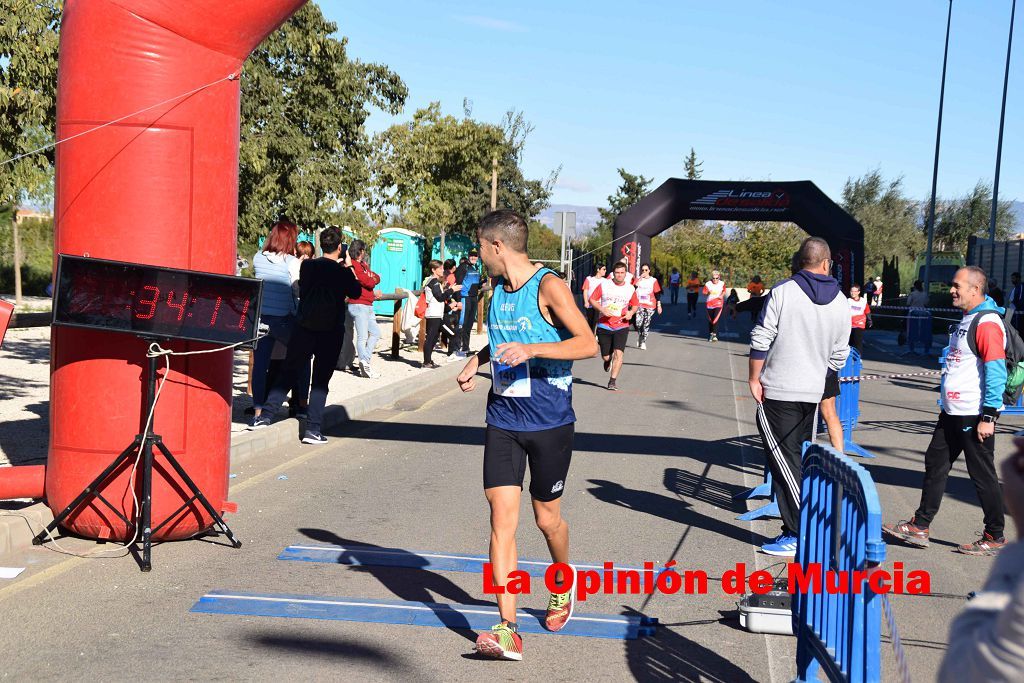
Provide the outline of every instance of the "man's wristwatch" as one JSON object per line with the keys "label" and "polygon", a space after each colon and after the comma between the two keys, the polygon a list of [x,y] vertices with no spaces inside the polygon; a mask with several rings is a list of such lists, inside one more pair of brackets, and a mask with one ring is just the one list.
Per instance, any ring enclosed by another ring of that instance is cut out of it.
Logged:
{"label": "man's wristwatch", "polygon": [[997,420],[997,416],[995,415],[986,414],[982,416],[981,421],[985,423],[990,423],[994,424]]}

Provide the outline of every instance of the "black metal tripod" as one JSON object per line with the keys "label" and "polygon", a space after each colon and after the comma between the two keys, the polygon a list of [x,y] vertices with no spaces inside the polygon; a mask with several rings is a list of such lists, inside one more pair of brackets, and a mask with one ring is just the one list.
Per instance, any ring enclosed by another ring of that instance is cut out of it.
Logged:
{"label": "black metal tripod", "polygon": [[[242,544],[235,537],[223,518],[210,503],[162,441],[162,437],[154,433],[152,420],[146,420],[155,409],[158,362],[157,356],[148,356],[147,398],[143,416],[143,432],[135,436],[134,441],[102,472],[41,532],[33,538],[33,545],[41,545],[50,534],[66,519],[91,498],[102,502],[129,527],[141,532],[142,554],[137,559],[143,572],[151,571],[151,536],[197,500],[212,518],[214,526],[227,537],[233,547],[240,548]],[[152,485],[154,446],[160,453],[193,495],[153,530],[151,525]],[[122,466],[131,462],[142,448],[141,461],[142,487],[140,504],[135,511],[135,520],[128,519],[119,509],[104,498],[100,491],[109,477]]]}

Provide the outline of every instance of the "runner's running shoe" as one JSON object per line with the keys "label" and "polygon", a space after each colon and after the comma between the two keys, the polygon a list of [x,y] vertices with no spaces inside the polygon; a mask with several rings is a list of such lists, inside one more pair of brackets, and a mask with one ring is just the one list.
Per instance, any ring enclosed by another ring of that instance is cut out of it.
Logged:
{"label": "runner's running shoe", "polygon": [[605,373],[606,372],[608,372],[610,368],[611,364],[611,359],[609,356],[609,359],[604,361],[603,365]]}
{"label": "runner's running shoe", "polygon": [[475,650],[482,655],[496,659],[503,659],[521,661],[523,657],[523,642],[517,631],[517,625],[506,621],[502,622],[492,627],[490,632],[481,634],[476,641]]}
{"label": "runner's running shoe", "polygon": [[643,343],[640,343],[638,348],[641,350],[647,350],[646,343],[642,342]]}
{"label": "runner's running shoe", "polygon": [[787,557],[795,556],[797,548],[797,537],[782,533],[772,541],[764,543],[761,547],[761,551],[766,554],[774,556]]}
{"label": "runner's running shoe", "polygon": [[552,593],[550,596],[545,621],[545,625],[548,630],[556,632],[562,629],[568,622],[571,618],[573,613],[575,600],[573,596],[573,591],[571,590],[563,594]]}
{"label": "runner's running shoe", "polygon": [[985,531],[979,539],[971,543],[959,545],[956,550],[961,553],[970,555],[981,556],[986,556],[995,555],[1006,545],[1006,541],[1005,537],[996,539]]}
{"label": "runner's running shoe", "polygon": [[616,384],[616,380],[614,379],[610,379],[608,384],[607,389],[611,391],[619,391],[619,389]]}
{"label": "runner's running shoe", "polygon": [[882,529],[883,533],[891,537],[913,546],[924,548],[928,547],[929,543],[929,528],[916,525],[914,518],[909,521],[901,521],[896,524],[883,524]]}

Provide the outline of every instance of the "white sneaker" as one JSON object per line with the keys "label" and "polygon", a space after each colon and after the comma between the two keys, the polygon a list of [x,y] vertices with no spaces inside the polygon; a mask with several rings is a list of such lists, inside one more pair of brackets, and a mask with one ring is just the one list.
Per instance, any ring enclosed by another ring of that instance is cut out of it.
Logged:
{"label": "white sneaker", "polygon": [[647,349],[646,344],[647,343],[640,343],[638,348],[641,350],[645,350]]}
{"label": "white sneaker", "polygon": [[366,378],[375,379],[380,378],[381,374],[375,371],[368,365],[363,364],[361,367],[362,376]]}

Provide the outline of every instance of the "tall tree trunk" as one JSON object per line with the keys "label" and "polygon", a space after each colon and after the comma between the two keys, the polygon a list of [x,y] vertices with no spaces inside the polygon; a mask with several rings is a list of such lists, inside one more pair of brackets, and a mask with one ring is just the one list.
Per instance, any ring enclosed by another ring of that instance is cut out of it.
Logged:
{"label": "tall tree trunk", "polygon": [[18,307],[22,304],[22,288],[21,269],[22,257],[18,221],[15,219],[13,223],[13,230],[14,270],[15,298],[15,302]]}

